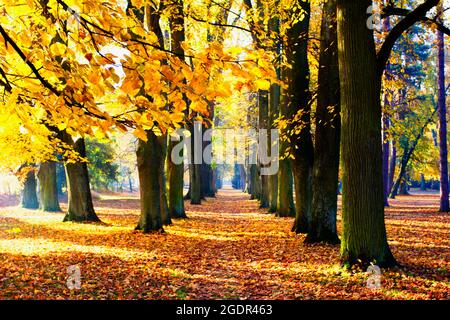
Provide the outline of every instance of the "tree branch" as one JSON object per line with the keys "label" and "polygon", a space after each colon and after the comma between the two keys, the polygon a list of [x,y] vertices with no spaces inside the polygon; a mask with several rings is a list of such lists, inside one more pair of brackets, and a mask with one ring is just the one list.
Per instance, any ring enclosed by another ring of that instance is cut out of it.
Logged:
{"label": "tree branch", "polygon": [[440,0],[427,0],[410,12],[399,22],[394,26],[386,38],[382,46],[377,55],[377,66],[378,74],[381,78],[388,61],[393,48],[396,42],[401,35],[418,21],[425,17],[428,11],[437,6]]}
{"label": "tree branch", "polygon": [[44,86],[46,88],[56,95],[60,97],[60,92],[54,87],[45,79],[42,76],[37,69],[33,64],[27,57],[25,54],[18,46],[9,36],[2,26],[0,24],[0,33],[4,39],[6,43],[9,43],[17,53],[20,57],[27,65],[32,71],[33,73],[36,77]]}
{"label": "tree branch", "polygon": [[[390,16],[402,16],[404,17],[411,13],[411,11],[407,9],[392,7],[386,7],[383,11],[383,12],[381,16],[382,18],[386,18]],[[436,18],[430,18],[425,16],[421,16],[423,17],[420,17],[420,21],[432,24],[436,26],[438,30],[449,36],[450,36],[450,28],[446,27],[443,23],[438,22]]]}

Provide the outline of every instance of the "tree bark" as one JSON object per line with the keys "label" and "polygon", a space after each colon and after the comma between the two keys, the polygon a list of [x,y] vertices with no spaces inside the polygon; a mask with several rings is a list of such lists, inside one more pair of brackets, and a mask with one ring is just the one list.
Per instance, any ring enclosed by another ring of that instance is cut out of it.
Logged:
{"label": "tree bark", "polygon": [[315,140],[312,190],[313,194],[312,203],[311,226],[305,241],[309,243],[323,242],[333,244],[340,243],[337,232],[337,207],[340,149],[340,91],[337,40],[336,9],[338,0],[329,0],[324,5],[321,30],[321,42],[318,81],[318,93],[315,123]]}
{"label": "tree bark", "polygon": [[[171,155],[173,148],[178,141],[169,141],[167,164],[169,187],[168,201],[169,205],[169,213],[171,217],[176,219],[183,218],[187,218],[185,210],[183,194],[184,188],[184,163],[178,164],[174,164],[171,160]],[[183,151],[180,151],[180,156],[183,156]]]}
{"label": "tree bark", "polygon": [[[383,158],[382,162],[383,168],[383,177],[384,199],[384,206],[387,207],[390,205],[388,199],[390,190],[389,185],[389,157],[390,147],[388,137],[388,131],[390,126],[388,114],[384,113],[382,114],[383,121],[383,139],[382,146]],[[385,96],[385,105],[388,105],[388,100]]]}
{"label": "tree bark", "polygon": [[[171,160],[172,151],[175,145],[182,142],[173,141],[169,139],[167,163],[169,186],[168,202],[169,204],[169,213],[172,218],[187,218],[184,203],[184,162],[175,165]],[[170,20],[171,38],[171,50],[179,55],[180,59],[183,59],[185,54],[181,44],[185,41],[184,5],[182,0],[174,2],[175,12],[176,12]],[[189,101],[184,95],[184,100],[187,106]],[[183,158],[183,150],[181,150],[179,156]]]}
{"label": "tree bark", "polygon": [[291,163],[290,159],[284,159],[280,160],[278,178],[278,207],[276,215],[278,217],[295,217],[295,206],[293,196],[293,179]]}
{"label": "tree bark", "polygon": [[30,209],[37,209],[39,208],[39,204],[37,194],[37,185],[35,173],[34,169],[30,169],[27,173],[23,184],[23,188],[21,200],[21,205],[23,208]]}
{"label": "tree bark", "polygon": [[161,154],[162,160],[160,164],[158,178],[160,181],[160,200],[161,218],[164,225],[168,225],[172,224],[171,218],[169,210],[167,192],[167,184],[166,167],[167,157],[168,139],[168,135],[163,135],[157,138],[161,146]]}
{"label": "tree bark", "polygon": [[292,231],[299,233],[307,233],[310,227],[311,219],[312,185],[313,149],[313,144],[311,134],[311,95],[309,89],[309,83],[310,75],[308,59],[308,47],[310,12],[310,1],[299,2],[299,4],[305,13],[303,20],[298,22],[291,27],[287,32],[286,56],[289,63],[292,64],[292,69],[286,70],[287,76],[287,84],[288,88],[284,103],[286,103],[293,115],[300,115],[299,121],[292,124],[300,130],[293,130],[294,134],[291,135],[292,153],[294,157],[292,164],[294,178],[296,217]]}
{"label": "tree bark", "polygon": [[384,219],[382,163],[382,150],[380,141],[381,133],[381,103],[380,99],[381,77],[378,73],[375,45],[372,31],[367,28],[367,9],[373,2],[369,0],[354,1],[350,0],[338,0],[338,33],[339,63],[341,90],[342,124],[342,155],[343,181],[342,214],[343,232],[341,242],[341,258],[345,266],[358,265],[366,266],[374,263],[382,267],[395,265],[395,260],[388,246]]}
{"label": "tree bark", "polygon": [[[258,93],[259,120],[259,125],[258,125],[261,135],[261,130],[267,130],[269,121],[268,116],[269,118],[269,92],[261,90]],[[265,175],[261,175],[260,179],[261,181],[261,191],[260,204],[260,208],[269,208],[269,176]],[[259,162],[259,167],[261,168],[267,165]]]}
{"label": "tree bark", "polygon": [[56,171],[56,162],[45,162],[40,164],[39,170],[37,175],[39,180],[40,190],[40,208],[44,211],[53,212],[57,212],[61,211],[58,198],[57,180]]}
{"label": "tree bark", "polygon": [[389,185],[388,190],[389,194],[390,194],[394,184],[395,173],[396,169],[397,155],[397,149],[395,143],[395,142],[392,138],[391,142],[391,146],[392,152],[390,157],[389,174]]}
{"label": "tree bark", "polygon": [[[281,88],[278,84],[272,84],[270,88],[269,103],[269,129],[273,130],[277,130],[276,120],[277,120],[280,114],[280,110]],[[269,180],[268,184],[269,190],[269,213],[277,213],[279,205],[278,204],[278,172],[276,174],[269,176]],[[273,17],[269,22],[269,29],[277,34],[280,32],[280,22],[278,17]],[[281,46],[281,40],[276,43],[276,50],[277,55],[281,55],[282,51]],[[281,80],[281,69],[278,65],[276,71],[277,75],[277,79]],[[269,136],[269,141],[272,141],[272,131],[270,131]],[[270,153],[271,158],[274,156]],[[271,148],[269,148],[269,149],[271,153]],[[276,161],[280,161],[277,158]]]}
{"label": "tree bark", "polygon": [[[68,212],[63,221],[86,222],[99,222],[100,220],[96,214],[94,209],[90,187],[87,163],[83,161],[81,161],[74,163],[66,163],[65,166],[68,188]],[[78,153],[80,157],[85,158],[86,156],[85,142],[83,138],[78,139],[75,143],[72,138],[72,137],[65,132],[62,133],[63,139],[61,140],[70,146]]]}
{"label": "tree bark", "polygon": [[[196,164],[194,159],[195,157],[195,140],[197,135],[201,134],[201,130],[195,129],[194,123],[190,122],[188,126],[191,134],[191,159],[192,163],[189,165],[190,175],[190,196],[191,204],[196,205],[200,205],[202,200],[201,183],[201,164]],[[203,139],[199,139],[200,142]]]}
{"label": "tree bark", "polygon": [[[446,100],[445,73],[445,58],[444,35],[442,31],[437,30],[438,54],[438,106],[439,128],[440,170],[440,212],[450,212],[449,199],[448,155],[447,136],[447,117]],[[442,23],[444,14],[443,7],[443,1],[441,1],[438,10],[440,18],[439,19]]]}
{"label": "tree bark", "polygon": [[163,231],[163,220],[161,214],[161,203],[162,191],[160,175],[161,167],[164,162],[162,141],[151,131],[147,131],[147,141],[139,140],[136,155],[140,186],[140,198],[141,212],[139,221],[136,230],[140,230],[146,233],[157,231]]}

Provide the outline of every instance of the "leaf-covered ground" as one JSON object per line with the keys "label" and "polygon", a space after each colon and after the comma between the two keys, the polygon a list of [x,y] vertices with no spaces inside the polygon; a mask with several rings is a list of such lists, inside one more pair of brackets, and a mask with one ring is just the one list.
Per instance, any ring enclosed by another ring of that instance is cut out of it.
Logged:
{"label": "leaf-covered ground", "polygon": [[[403,267],[399,269],[383,270],[380,289],[369,289],[366,284],[369,275],[362,272],[349,272],[339,268],[339,246],[303,245],[304,235],[294,236],[290,231],[292,219],[286,218],[280,219],[259,210],[256,202],[247,200],[247,196],[237,191],[221,191],[216,199],[210,199],[201,206],[187,206],[189,219],[176,222],[165,228],[166,233],[146,235],[133,231],[139,212],[137,198],[121,196],[107,196],[96,202],[96,209],[100,217],[107,225],[62,223],[63,214],[46,213],[20,209],[10,206],[15,200],[3,197],[0,201],[0,299],[279,299],[450,299],[450,241],[449,236],[450,214],[436,213],[437,195],[420,195],[398,198],[387,211],[387,224],[389,241],[394,254]],[[69,290],[66,285],[70,265],[78,265],[81,271],[81,290]]]}

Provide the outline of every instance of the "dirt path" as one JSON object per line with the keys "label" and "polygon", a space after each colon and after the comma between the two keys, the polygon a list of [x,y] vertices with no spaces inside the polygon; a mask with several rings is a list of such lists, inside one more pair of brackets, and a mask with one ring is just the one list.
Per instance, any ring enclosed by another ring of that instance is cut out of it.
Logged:
{"label": "dirt path", "polygon": [[[187,206],[189,219],[174,221],[173,225],[165,228],[166,233],[146,235],[132,231],[138,217],[138,199],[109,196],[95,204],[100,217],[109,226],[86,224],[61,223],[63,214],[51,214],[8,207],[0,209],[0,298],[72,298],[219,299],[327,299],[340,298],[349,299],[398,298],[402,299],[449,298],[450,252],[449,230],[450,222],[449,215],[435,213],[436,196],[417,196],[394,201],[387,214],[387,221],[390,243],[396,257],[405,267],[400,270],[383,271],[382,287],[376,291],[366,287],[367,274],[343,271],[339,266],[339,247],[323,245],[306,246],[302,244],[304,236],[295,236],[290,231],[292,219],[280,219],[259,210],[257,202],[248,200],[248,196],[240,192],[225,189],[214,199],[210,199],[201,206]],[[67,268],[72,265],[80,267],[82,286],[80,290],[69,290],[66,285]]]}

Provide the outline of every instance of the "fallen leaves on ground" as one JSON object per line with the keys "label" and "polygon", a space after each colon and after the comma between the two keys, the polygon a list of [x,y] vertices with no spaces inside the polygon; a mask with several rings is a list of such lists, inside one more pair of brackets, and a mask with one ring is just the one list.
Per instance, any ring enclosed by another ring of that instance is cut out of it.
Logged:
{"label": "fallen leaves on ground", "polygon": [[[139,216],[139,202],[136,197],[107,195],[96,202],[97,214],[107,225],[62,223],[63,213],[48,213],[3,206],[0,211],[0,299],[449,299],[450,287],[450,241],[449,236],[450,214],[437,213],[438,197],[433,195],[416,195],[391,201],[391,207],[387,209],[386,219],[389,241],[393,252],[402,267],[381,272],[381,289],[371,289],[367,287],[368,274],[361,272],[348,272],[339,266],[339,247],[327,245],[303,245],[304,236],[291,234],[292,219],[275,217],[259,210],[256,202],[248,200],[248,196],[236,191],[226,190],[220,192],[217,198],[208,200],[201,206],[187,206],[189,219],[174,221],[173,225],[165,227],[165,234],[143,234],[133,230]],[[76,264],[81,270],[81,289],[69,290],[67,286],[68,268]]]}

